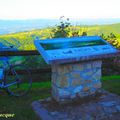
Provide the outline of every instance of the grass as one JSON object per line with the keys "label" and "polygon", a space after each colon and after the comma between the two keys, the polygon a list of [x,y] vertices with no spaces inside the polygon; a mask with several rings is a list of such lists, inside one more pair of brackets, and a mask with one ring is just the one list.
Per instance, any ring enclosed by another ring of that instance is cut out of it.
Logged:
{"label": "grass", "polygon": [[103,81],[110,80],[119,80],[120,78],[120,76],[116,75],[112,76],[103,76],[102,79]]}
{"label": "grass", "polygon": [[[51,82],[49,81],[45,82],[37,82],[33,83],[32,89],[30,93],[26,96],[18,98],[7,95],[3,90],[0,91],[1,95],[0,96],[0,115],[1,113],[5,114],[6,113],[15,114],[14,118],[9,120],[39,120],[38,118],[32,109],[31,106],[30,106],[33,101],[48,97],[49,95],[50,97]],[[102,78],[103,88],[109,91],[117,94],[120,95],[120,76],[106,76]],[[5,118],[0,118],[0,120],[5,120]]]}
{"label": "grass", "polygon": [[102,78],[102,84],[103,88],[113,93],[115,93],[119,95],[120,95],[120,76],[106,76]]}
{"label": "grass", "polygon": [[[33,101],[48,97],[49,95],[50,97],[50,80],[49,82],[33,83],[32,89],[30,93],[26,96],[17,98],[18,97],[9,96],[5,91],[1,90],[0,93],[1,94],[0,97],[0,114],[10,113],[11,114],[15,114],[14,118],[12,119],[15,120],[39,120],[38,118],[32,109],[31,106],[30,106]],[[5,120],[5,118],[0,118],[0,120]]]}

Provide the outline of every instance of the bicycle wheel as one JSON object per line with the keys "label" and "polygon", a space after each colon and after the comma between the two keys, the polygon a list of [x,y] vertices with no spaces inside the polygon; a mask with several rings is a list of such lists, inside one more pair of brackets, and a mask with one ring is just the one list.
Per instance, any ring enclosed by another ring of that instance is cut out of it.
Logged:
{"label": "bicycle wheel", "polygon": [[29,91],[32,85],[32,81],[30,72],[27,68],[26,66],[22,65],[15,65],[11,67],[10,68],[7,73],[5,79],[5,85],[7,85],[7,88],[6,89],[9,94],[15,96],[21,96],[26,95]]}

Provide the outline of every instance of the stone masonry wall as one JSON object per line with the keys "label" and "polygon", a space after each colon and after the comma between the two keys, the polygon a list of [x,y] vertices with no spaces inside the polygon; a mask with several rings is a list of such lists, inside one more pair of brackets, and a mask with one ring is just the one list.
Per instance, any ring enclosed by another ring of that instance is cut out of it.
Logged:
{"label": "stone masonry wall", "polygon": [[100,61],[93,61],[89,62],[77,63],[65,64],[53,65],[52,68],[52,94],[53,98],[59,102],[63,102],[74,99],[78,98],[82,98],[90,95],[95,94],[95,92],[101,88],[101,80],[100,82],[101,76],[101,66],[102,62]]}

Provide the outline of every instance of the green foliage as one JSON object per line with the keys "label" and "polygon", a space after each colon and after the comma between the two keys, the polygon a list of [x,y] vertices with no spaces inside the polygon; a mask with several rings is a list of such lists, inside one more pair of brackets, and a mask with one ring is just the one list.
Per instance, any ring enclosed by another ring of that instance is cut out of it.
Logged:
{"label": "green foliage", "polygon": [[57,38],[72,37],[83,36],[87,36],[87,32],[85,31],[81,31],[81,27],[73,26],[71,24],[69,20],[69,18],[68,18],[65,20],[63,20],[64,16],[63,16],[59,19],[61,20],[59,25],[56,25],[55,29],[54,27],[52,31],[53,33],[52,39],[53,38]]}
{"label": "green foliage", "polygon": [[103,32],[100,36],[114,46],[119,49],[120,49],[120,37],[117,36],[113,33],[108,34],[110,35],[104,35]]}
{"label": "green foliage", "polygon": [[56,25],[55,29],[54,27],[52,31],[53,32],[53,36],[51,37],[55,38],[66,37],[68,37],[68,36],[70,29],[70,25],[69,18],[66,19],[66,21],[64,21],[61,19],[65,17],[63,16],[59,19],[61,20],[59,25]]}

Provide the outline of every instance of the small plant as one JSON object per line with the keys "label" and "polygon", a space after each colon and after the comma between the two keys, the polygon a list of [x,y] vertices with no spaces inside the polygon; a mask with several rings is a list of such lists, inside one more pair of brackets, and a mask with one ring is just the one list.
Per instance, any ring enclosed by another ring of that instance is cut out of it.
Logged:
{"label": "small plant", "polygon": [[58,25],[56,25],[55,29],[54,27],[52,31],[53,33],[52,38],[68,37],[74,37],[83,36],[87,36],[87,32],[83,31],[81,34],[81,30],[79,27],[79,29],[76,27],[71,25],[70,20],[69,22],[69,18],[65,19],[64,20],[64,16],[60,17],[60,24]]}
{"label": "small plant", "polygon": [[63,20],[64,16],[63,16],[61,17],[60,18],[60,24],[59,25],[55,25],[57,26],[52,30],[53,34],[53,38],[67,37],[70,30],[69,26],[70,28],[70,24],[69,19],[68,17],[66,20]]}
{"label": "small plant", "polygon": [[83,36],[87,36],[87,32],[83,32],[82,35]]}

